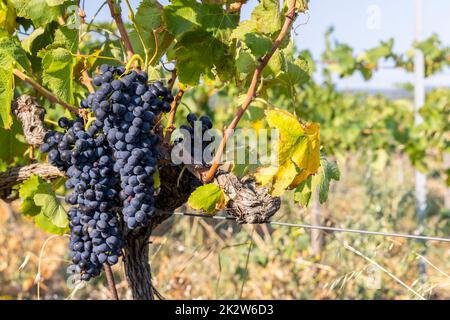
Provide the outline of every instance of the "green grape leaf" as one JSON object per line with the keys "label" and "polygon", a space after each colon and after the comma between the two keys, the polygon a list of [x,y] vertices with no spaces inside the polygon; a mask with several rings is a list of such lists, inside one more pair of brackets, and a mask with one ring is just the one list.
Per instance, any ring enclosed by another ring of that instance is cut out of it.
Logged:
{"label": "green grape leaf", "polygon": [[68,224],[66,227],[59,227],[52,222],[45,214],[41,212],[37,215],[34,218],[35,225],[41,229],[49,233],[58,235],[62,235],[68,232],[69,230]]}
{"label": "green grape leaf", "polygon": [[197,19],[197,14],[196,10],[200,4],[198,4],[193,0],[175,0],[169,5],[164,8],[164,19],[167,27],[170,32],[176,36],[180,36],[184,33],[192,30],[199,26]]}
{"label": "green grape leaf", "polygon": [[33,174],[29,179],[25,180],[19,187],[19,195],[23,200],[21,207],[21,211],[23,215],[30,216],[35,216],[41,212],[41,207],[37,206],[34,201],[34,197],[36,193],[43,193],[52,192],[50,185],[38,176]]}
{"label": "green grape leaf", "polygon": [[275,80],[280,81],[289,87],[297,86],[302,85],[309,81],[311,77],[311,69],[306,59],[302,58],[303,57],[299,57],[293,61],[285,61],[285,70],[279,74],[279,75]]}
{"label": "green grape leaf", "polygon": [[224,44],[213,37],[208,32],[194,31],[183,34],[175,46],[173,51],[169,53],[168,58],[177,60],[177,69],[180,81],[185,84],[191,85],[195,85],[199,83],[201,75],[211,78],[214,78],[213,68],[218,74],[220,78],[223,75],[229,75],[232,65],[230,65],[231,57],[226,56],[228,49]]}
{"label": "green grape leaf", "polygon": [[15,31],[16,27],[16,11],[14,6],[8,1],[0,1],[0,29],[5,30],[9,33],[11,34]]}
{"label": "green grape leaf", "polygon": [[248,33],[243,37],[243,41],[247,47],[251,50],[251,52],[257,59],[263,56],[271,50],[273,44],[271,38],[265,36],[258,33]]}
{"label": "green grape leaf", "polygon": [[[172,44],[175,36],[166,30],[163,19],[163,8],[156,0],[143,0],[138,7],[135,17],[136,23],[140,32],[138,34],[137,30],[132,30],[129,34],[131,42],[136,53],[144,57],[146,53],[142,43],[143,42],[148,51],[149,59],[153,58],[152,65],[157,64],[160,58],[164,55],[171,44]],[[156,35],[157,47],[155,41],[155,34]],[[142,38],[139,37],[139,34]]]}
{"label": "green grape leaf", "polygon": [[312,188],[311,183],[312,179],[311,176],[305,180],[300,183],[297,187],[294,193],[294,201],[304,207],[308,207],[309,204],[312,196]]}
{"label": "green grape leaf", "polygon": [[68,0],[46,0],[46,3],[50,6],[56,6],[61,5],[66,1]]}
{"label": "green grape leaf", "polygon": [[62,228],[68,228],[68,220],[66,212],[63,206],[62,206],[53,191],[47,193],[36,193],[33,198],[36,205],[41,207],[41,212],[48,218],[51,223],[57,227]]}
{"label": "green grape leaf", "polygon": [[155,0],[143,0],[139,5],[136,12],[135,17],[136,22],[140,29],[149,33],[151,33],[160,27],[162,20],[163,9],[162,5]]}
{"label": "green grape leaf", "polygon": [[[155,42],[155,34],[145,31],[141,31],[141,35],[144,43],[148,50],[149,55],[149,59],[153,58],[152,65],[157,65],[161,57],[165,55],[167,50],[173,42],[174,36],[170,33],[166,31],[155,31],[156,36],[158,45],[156,49]],[[129,33],[129,37],[135,52],[143,57],[145,56],[145,50],[139,37],[138,33],[134,29]],[[154,51],[157,49],[157,52]]]}
{"label": "green grape leaf", "polygon": [[11,128],[12,123],[11,108],[11,103],[13,96],[13,67],[12,63],[9,63],[0,65],[0,122],[1,128],[5,128],[7,129]]}
{"label": "green grape leaf", "polygon": [[0,66],[13,65],[14,63],[20,66],[25,70],[29,70],[30,66],[30,63],[26,54],[20,43],[17,38],[13,37],[0,37]]}
{"label": "green grape leaf", "polygon": [[252,72],[256,68],[257,62],[255,58],[251,53],[246,50],[242,48],[239,48],[237,52],[237,57],[235,62],[237,70],[241,73],[246,74],[248,74]]}
{"label": "green grape leaf", "polygon": [[297,12],[301,13],[305,12],[309,10],[309,0],[299,0],[297,1],[295,7],[296,5]]}
{"label": "green grape leaf", "polygon": [[223,191],[219,187],[212,183],[210,183],[199,187],[193,191],[188,200],[188,204],[194,209],[198,210],[202,210],[209,214],[213,213],[216,209],[216,208],[220,206],[224,203],[225,199]]}
{"label": "green grape leaf", "polygon": [[40,53],[42,57],[43,81],[56,96],[66,102],[72,104],[74,100],[73,83],[74,58],[68,50],[64,48],[57,48],[55,49],[46,50]]}
{"label": "green grape leaf", "polygon": [[320,125],[317,123],[308,123],[304,124],[300,123],[296,117],[285,110],[275,108],[271,110],[266,111],[266,118],[270,127],[278,130],[278,140],[274,142],[277,150],[277,162],[269,166],[259,168],[255,176],[257,180],[260,184],[265,185],[272,182],[272,194],[278,196],[282,194],[287,189],[291,189],[296,187],[310,176],[316,173],[320,166],[320,155],[319,151],[320,145]]}
{"label": "green grape leaf", "polygon": [[13,97],[13,68],[15,64],[27,70],[30,66],[29,61],[24,50],[20,45],[19,41],[14,37],[1,37],[0,40],[0,117],[1,127],[9,129],[12,125],[11,108],[11,101]]}
{"label": "green grape leaf", "polygon": [[320,163],[320,168],[316,174],[301,182],[297,187],[294,194],[294,201],[307,208],[313,195],[313,190],[318,190],[319,201],[321,205],[322,204],[327,201],[331,180],[336,180],[337,182],[340,178],[340,172],[336,162],[329,162],[325,157],[321,156]]}
{"label": "green grape leaf", "polygon": [[54,42],[51,47],[61,46],[67,49],[72,53],[76,53],[78,49],[79,34],[77,29],[66,27],[68,26],[60,26],[55,32]]}
{"label": "green grape leaf", "polygon": [[257,30],[257,25],[255,21],[253,20],[247,20],[240,22],[238,26],[232,31],[231,38],[236,39],[243,39],[245,35],[249,33],[256,32]]}
{"label": "green grape leaf", "polygon": [[164,20],[168,30],[178,38],[184,34],[184,33],[198,29],[210,32],[219,38],[223,36],[222,30],[230,29],[230,31],[238,25],[239,17],[237,14],[227,13],[223,10],[222,6],[218,4],[204,4],[199,3],[194,0],[174,0],[172,4],[164,7]]}
{"label": "green grape leaf", "polygon": [[40,28],[35,29],[29,36],[22,40],[22,46],[26,52],[27,52],[31,54],[36,51],[34,50],[33,49],[36,41],[45,35],[48,35],[43,27],[38,27]]}
{"label": "green grape leaf", "polygon": [[148,79],[150,81],[156,81],[164,77],[162,69],[160,65],[156,66],[153,66],[149,65],[147,69]]}
{"label": "green grape leaf", "polygon": [[313,178],[313,185],[318,186],[319,190],[319,200],[321,204],[327,201],[328,195],[331,180],[340,181],[340,172],[336,162],[330,162],[324,157],[322,157],[320,162],[321,166],[318,172]]}
{"label": "green grape leaf", "polygon": [[19,187],[19,195],[23,200],[21,207],[22,211],[22,214],[33,217],[36,225],[46,231],[55,234],[62,234],[68,231],[68,221],[66,212],[58,200],[50,184],[45,181],[37,175],[32,175],[31,177],[22,183]]}
{"label": "green grape leaf", "polygon": [[[5,162],[9,164],[19,164],[28,160],[22,156],[29,147],[29,145],[25,141],[23,135],[23,129],[19,121],[14,121],[9,129],[0,128],[0,159]],[[0,87],[4,83],[2,80],[0,83]],[[0,80],[1,78],[1,66],[0,68]],[[0,100],[2,96],[0,93]]]}
{"label": "green grape leaf", "polygon": [[261,33],[268,34],[272,34],[279,31],[282,25],[282,20],[280,14],[280,2],[277,0],[260,0],[259,6],[256,6],[251,15],[251,20],[255,21],[256,30]]}
{"label": "green grape leaf", "polygon": [[266,67],[263,71],[263,75],[266,76],[270,74],[271,74],[276,77],[277,76],[283,71],[286,67],[285,59],[283,54],[281,51],[277,50],[273,55],[269,61]]}
{"label": "green grape leaf", "polygon": [[16,13],[18,17],[21,17],[31,19],[36,26],[47,24],[52,21],[56,21],[62,13],[60,7],[55,5],[50,6],[47,2],[47,0],[8,0],[13,3],[16,9]]}

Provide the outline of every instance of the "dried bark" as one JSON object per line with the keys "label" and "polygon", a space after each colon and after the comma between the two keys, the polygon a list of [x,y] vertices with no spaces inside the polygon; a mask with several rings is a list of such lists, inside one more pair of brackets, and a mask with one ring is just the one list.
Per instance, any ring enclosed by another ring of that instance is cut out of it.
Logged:
{"label": "dried bark", "polygon": [[48,130],[45,128],[44,123],[45,110],[37,103],[35,99],[30,96],[26,95],[21,95],[12,105],[12,110],[15,115],[21,123],[23,128],[24,133],[27,143],[33,146],[40,146],[43,142],[44,137]]}
{"label": "dried bark", "polygon": [[240,180],[232,173],[222,173],[217,176],[214,182],[219,185],[229,199],[227,206],[227,213],[237,218],[238,223],[247,223],[251,224],[260,223],[264,223],[278,211],[282,202],[279,197],[272,197],[269,193],[268,188],[257,186],[253,177],[245,177]]}

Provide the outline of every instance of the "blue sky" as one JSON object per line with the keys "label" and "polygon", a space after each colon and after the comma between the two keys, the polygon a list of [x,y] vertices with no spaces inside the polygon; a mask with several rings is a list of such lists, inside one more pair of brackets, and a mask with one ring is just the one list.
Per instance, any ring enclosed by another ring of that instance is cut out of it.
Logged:
{"label": "blue sky", "polygon": [[[395,40],[394,51],[403,52],[409,49],[414,39],[414,0],[310,0],[310,11],[309,19],[304,15],[297,18],[295,39],[298,49],[310,49],[315,57],[319,58],[324,48],[324,33],[329,26],[334,26],[335,30],[334,35],[337,39],[352,46],[356,52],[372,47],[378,44],[380,40],[386,40],[393,36]],[[423,37],[427,37],[436,32],[444,44],[450,46],[450,0],[423,0]],[[400,70],[384,69],[377,72],[374,78],[368,82],[364,82],[360,76],[356,75],[350,78],[337,81],[341,88],[392,88],[398,83],[413,81],[415,76]],[[445,86],[450,87],[450,72],[448,71],[429,78],[424,83],[428,86]],[[88,22],[102,1],[85,0],[85,8]],[[253,8],[259,1],[251,0],[243,7],[242,19],[248,19]],[[106,21],[111,19],[106,5],[97,18]],[[134,9],[138,6],[140,0],[129,0]],[[123,15],[126,19],[128,15],[127,8],[123,6]],[[161,1],[162,4],[168,1]]]}

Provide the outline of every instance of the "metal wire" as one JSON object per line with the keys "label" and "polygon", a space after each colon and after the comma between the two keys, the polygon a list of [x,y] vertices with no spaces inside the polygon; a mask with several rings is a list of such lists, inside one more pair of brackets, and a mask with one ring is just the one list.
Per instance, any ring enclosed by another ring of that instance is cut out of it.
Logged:
{"label": "metal wire", "polygon": [[[450,242],[450,238],[446,238],[438,237],[407,234],[388,232],[370,231],[366,230],[352,229],[333,227],[329,227],[317,225],[305,224],[297,224],[278,221],[268,221],[267,224],[274,225],[289,227],[295,227],[309,229],[317,229],[325,231],[337,232],[352,233],[367,235],[373,235],[389,237],[393,237],[404,238],[429,241]],[[231,216],[222,216],[193,213],[183,212],[172,212],[173,215],[194,217],[199,218],[204,218],[218,220],[236,221],[236,218]]]}

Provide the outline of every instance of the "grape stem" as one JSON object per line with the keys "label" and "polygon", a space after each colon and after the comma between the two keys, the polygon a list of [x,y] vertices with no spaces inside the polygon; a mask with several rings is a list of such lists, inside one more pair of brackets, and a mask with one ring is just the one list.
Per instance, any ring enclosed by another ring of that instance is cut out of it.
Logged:
{"label": "grape stem", "polygon": [[173,88],[173,86],[175,83],[177,77],[177,73],[176,69],[174,69],[170,71],[172,75],[170,80],[168,82],[168,88],[171,92]]}
{"label": "grape stem", "polygon": [[271,50],[261,60],[260,64],[255,70],[245,99],[242,105],[238,110],[230,124],[225,130],[224,134],[216,153],[211,166],[208,171],[207,171],[202,174],[203,182],[206,183],[213,179],[221,161],[222,155],[228,139],[232,134],[238,123],[250,104],[256,96],[259,81],[263,70],[275,52],[288,34],[297,15],[295,10],[296,0],[289,0],[288,9],[284,23],[280,32],[274,42]]}
{"label": "grape stem", "polygon": [[112,0],[107,0],[108,5],[110,9],[111,15],[112,17],[115,21],[126,50],[128,58],[130,58],[134,55],[134,51],[126,29],[123,22],[121,15],[121,11],[119,5],[117,4]]}
{"label": "grape stem", "polygon": [[[81,72],[81,76],[80,79],[82,84],[87,88],[90,93],[93,93],[95,90],[92,83],[88,73],[87,69],[85,69]],[[85,18],[86,16],[84,11],[79,7],[79,2],[78,4],[78,10],[80,18],[80,30],[82,30],[82,25],[85,24]],[[83,35],[79,35],[79,43],[81,43]],[[77,53],[78,54],[82,54],[78,46]],[[100,7],[102,8],[106,3],[106,2]],[[64,24],[63,25],[65,24],[64,18],[63,20]],[[89,29],[89,24],[88,27]]]}
{"label": "grape stem", "polygon": [[25,82],[29,84],[42,95],[48,99],[51,103],[55,103],[59,104],[71,112],[77,114],[79,113],[77,108],[74,107],[58,98],[51,92],[43,87],[35,81],[19,70],[18,69],[14,69],[13,71],[14,75]]}
{"label": "grape stem", "polygon": [[107,281],[109,290],[111,294],[112,299],[115,300],[120,300],[118,294],[114,278],[111,267],[107,264],[104,264],[104,268]]}
{"label": "grape stem", "polygon": [[168,144],[170,141],[171,135],[175,128],[174,123],[174,121],[176,113],[177,108],[184,94],[185,90],[180,87],[178,92],[177,94],[174,98],[171,105],[171,109],[168,116],[168,121],[166,126],[166,130],[164,138],[164,142]]}

